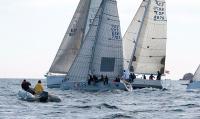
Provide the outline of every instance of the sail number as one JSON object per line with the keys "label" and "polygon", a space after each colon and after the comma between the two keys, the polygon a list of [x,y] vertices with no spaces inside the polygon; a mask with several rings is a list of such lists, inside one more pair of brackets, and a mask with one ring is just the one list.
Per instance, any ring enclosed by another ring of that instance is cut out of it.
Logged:
{"label": "sail number", "polygon": [[111,29],[112,31],[112,40],[120,40],[121,36],[120,35],[120,29],[119,25],[112,25]]}
{"label": "sail number", "polygon": [[156,2],[156,6],[154,8],[154,15],[155,13],[154,17],[154,21],[164,21],[165,19],[165,5],[164,7],[165,2],[157,1]]}
{"label": "sail number", "polygon": [[76,82],[78,83],[74,83],[74,88],[83,88],[87,86],[87,83],[85,82]]}

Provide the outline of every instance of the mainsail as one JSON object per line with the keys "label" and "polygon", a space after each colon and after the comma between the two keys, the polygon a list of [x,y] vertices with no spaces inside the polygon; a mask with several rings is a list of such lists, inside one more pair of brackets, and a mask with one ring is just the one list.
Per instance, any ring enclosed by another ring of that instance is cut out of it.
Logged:
{"label": "mainsail", "polygon": [[117,7],[117,3],[116,0],[103,0],[93,21],[87,35],[86,36],[83,43],[81,48],[73,64],[68,73],[68,78],[71,80],[76,80],[80,81],[82,80],[86,80],[88,76],[88,74],[101,75],[101,74],[106,75],[109,77],[115,77],[120,74],[122,73],[123,64],[123,60],[122,58],[123,54],[122,49],[122,44],[121,33],[120,24]]}
{"label": "mainsail", "polygon": [[73,17],[66,33],[61,44],[54,60],[50,68],[49,72],[54,73],[64,73],[64,74],[68,72],[75,58],[76,57],[82,43],[86,33],[87,33],[91,23],[94,18],[95,14],[96,14],[102,0],[80,0],[79,4]]}
{"label": "mainsail", "polygon": [[193,78],[193,81],[200,81],[200,64],[196,71]]}
{"label": "mainsail", "polygon": [[166,50],[167,28],[166,9],[166,4],[164,0],[143,0],[141,5],[138,10],[131,24],[126,32],[123,40],[124,56],[124,68],[127,69],[132,70],[136,73],[149,74],[155,74],[158,70],[162,73],[164,73],[165,62]]}

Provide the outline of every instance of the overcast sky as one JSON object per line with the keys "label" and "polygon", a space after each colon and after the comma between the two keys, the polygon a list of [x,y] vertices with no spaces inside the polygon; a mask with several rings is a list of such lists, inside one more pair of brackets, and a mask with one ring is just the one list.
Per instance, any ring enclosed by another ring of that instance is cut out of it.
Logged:
{"label": "overcast sky", "polygon": [[[0,78],[6,77],[7,78],[41,78],[48,71],[53,60],[71,19],[79,1],[80,0],[0,0]],[[199,37],[200,33],[200,0],[166,0],[167,6],[168,30],[167,50],[166,69],[170,71],[168,78],[175,79],[179,79],[187,72],[194,73],[200,62],[200,41]],[[118,0],[118,5],[121,24],[122,34],[124,34],[142,0]]]}

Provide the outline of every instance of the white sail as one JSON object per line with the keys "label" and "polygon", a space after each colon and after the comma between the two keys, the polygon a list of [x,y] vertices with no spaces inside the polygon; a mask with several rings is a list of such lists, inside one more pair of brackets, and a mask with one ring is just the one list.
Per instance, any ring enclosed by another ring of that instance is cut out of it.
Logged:
{"label": "white sail", "polygon": [[[132,54],[127,55],[126,59],[130,59],[128,68],[131,69],[132,66],[133,68],[135,73],[141,73],[148,74],[152,73],[155,74],[159,70],[162,74],[164,71],[165,63],[166,49],[167,29],[166,7],[166,4],[164,0],[143,0],[142,4],[139,9],[139,10],[134,18],[135,22],[133,21],[131,25],[137,24],[136,27],[132,26],[133,27],[130,26],[127,32],[136,31],[136,35],[128,36],[126,32],[124,41],[126,42],[130,39],[133,41],[135,41],[135,45],[132,43],[134,48],[130,49],[132,51],[125,51],[126,53],[129,52]],[[136,22],[140,22],[141,23],[136,23]]]}
{"label": "white sail", "polygon": [[134,50],[137,38],[141,27],[145,12],[145,8],[147,4],[147,2],[142,2],[142,3],[139,8],[134,17],[125,34],[123,38],[123,53],[124,57],[123,55],[124,61],[124,69],[130,69],[129,65],[132,60],[130,59],[132,59],[132,55]]}
{"label": "white sail", "polygon": [[99,8],[102,1],[103,0],[91,0],[90,7],[88,14],[87,25],[86,23],[85,37],[88,32],[91,25],[92,24],[95,17]]}
{"label": "white sail", "polygon": [[89,73],[96,74],[94,75],[99,75],[103,74],[108,76],[109,77],[117,76],[117,75],[121,73],[123,64],[122,57],[123,53],[122,52],[122,43],[120,25],[117,7],[117,3],[116,0],[103,0],[98,11],[92,24],[86,36],[78,55],[69,71],[68,76],[69,80],[79,80],[77,81],[86,80],[87,78]]}
{"label": "white sail", "polygon": [[91,21],[94,19],[95,14],[96,14],[102,0],[80,0],[79,4],[73,17],[66,33],[58,51],[54,60],[50,68],[49,72],[54,73],[67,73],[71,66],[75,58],[76,57],[84,38],[86,33],[87,33],[90,26]]}
{"label": "white sail", "polygon": [[200,81],[200,64],[196,71],[193,78],[194,81]]}

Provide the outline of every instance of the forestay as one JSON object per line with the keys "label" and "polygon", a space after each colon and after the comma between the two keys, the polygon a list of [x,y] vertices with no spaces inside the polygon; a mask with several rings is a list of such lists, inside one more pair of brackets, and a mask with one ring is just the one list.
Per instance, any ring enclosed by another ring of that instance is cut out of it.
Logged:
{"label": "forestay", "polygon": [[[143,1],[132,22],[124,37],[124,46],[126,54],[125,60],[129,60],[129,64],[128,67],[130,70],[133,66],[134,73],[141,73],[148,74],[152,73],[155,74],[158,70],[159,72],[164,73],[165,62],[166,50],[167,28],[166,8],[166,4],[164,0],[143,0]],[[126,45],[133,41],[132,46],[128,45]],[[133,47],[129,49],[125,47]],[[127,63],[125,66],[127,67]]]}
{"label": "forestay", "polygon": [[53,62],[49,71],[49,72],[54,73],[62,73],[66,74],[74,61],[75,57],[76,57],[78,52],[80,48],[86,33],[87,33],[90,26],[91,21],[93,20],[98,8],[99,8],[101,1],[102,0],[80,0],[79,4],[73,17],[67,31],[59,48],[55,58]]}
{"label": "forestay", "polygon": [[88,14],[88,17],[86,27],[85,33],[84,38],[88,32],[91,25],[92,24],[95,17],[99,8],[102,1],[103,0],[91,0],[90,7]]}
{"label": "forestay", "polygon": [[122,73],[123,62],[122,57],[123,56],[122,49],[122,45],[121,32],[119,19],[116,0],[103,0],[90,28],[85,38],[81,48],[72,66],[69,71],[68,76],[69,80],[78,80],[76,81],[86,80],[89,74],[102,75],[100,74],[106,75],[109,77],[115,77],[118,75]]}

